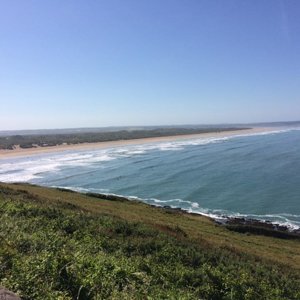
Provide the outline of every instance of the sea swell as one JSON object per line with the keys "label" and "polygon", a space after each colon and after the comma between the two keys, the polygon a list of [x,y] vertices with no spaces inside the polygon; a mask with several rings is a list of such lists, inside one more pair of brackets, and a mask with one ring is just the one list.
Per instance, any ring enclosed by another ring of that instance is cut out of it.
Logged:
{"label": "sea swell", "polygon": [[223,143],[233,139],[255,136],[278,134],[300,129],[300,128],[291,128],[287,129],[277,130],[262,132],[242,134],[231,136],[200,138],[196,138],[184,140],[168,142],[159,142],[140,145],[132,145],[124,147],[119,147],[97,150],[87,150],[75,151],[69,150],[61,153],[47,154],[42,154],[29,158],[28,157],[13,159],[1,159],[0,177],[0,181],[5,182],[27,182],[38,178],[42,178],[43,173],[58,171],[65,167],[77,167],[82,166],[97,167],[104,162],[121,158],[126,158],[138,155],[141,155],[151,151],[177,151],[182,150],[189,146],[198,146],[219,143]]}
{"label": "sea swell", "polygon": [[[299,127],[286,129],[219,137],[199,138],[147,144],[124,146],[99,150],[69,151],[53,154],[44,154],[33,157],[0,160],[0,181],[7,182],[27,182],[47,186],[56,186],[86,193],[114,194],[126,195],[131,201],[135,199],[156,206],[168,206],[172,208],[179,208],[188,212],[200,214],[219,220],[226,220],[226,218],[251,218],[263,221],[269,221],[286,226],[292,229],[298,229],[300,225],[300,212],[297,200],[299,193],[300,169],[297,165],[300,141],[298,134],[293,134],[292,144],[289,144],[291,139],[291,131],[299,131]],[[287,200],[287,204],[283,204],[283,199]]]}

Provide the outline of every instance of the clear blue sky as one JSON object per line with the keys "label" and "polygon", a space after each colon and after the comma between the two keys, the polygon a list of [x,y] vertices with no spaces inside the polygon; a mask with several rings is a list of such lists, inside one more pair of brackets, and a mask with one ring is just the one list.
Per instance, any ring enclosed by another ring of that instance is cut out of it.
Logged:
{"label": "clear blue sky", "polygon": [[0,0],[0,130],[13,129],[79,127],[123,125],[149,125],[296,120],[300,120],[300,0],[253,0],[249,1],[233,0],[121,0],[117,1],[111,0]]}

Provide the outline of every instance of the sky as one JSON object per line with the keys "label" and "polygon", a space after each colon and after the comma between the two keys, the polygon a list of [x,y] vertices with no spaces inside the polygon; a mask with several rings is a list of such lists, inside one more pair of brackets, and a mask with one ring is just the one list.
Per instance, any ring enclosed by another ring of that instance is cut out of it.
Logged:
{"label": "sky", "polygon": [[300,0],[253,0],[249,1],[233,0],[93,0],[0,0],[0,130],[117,126],[201,124],[286,121],[300,120]]}

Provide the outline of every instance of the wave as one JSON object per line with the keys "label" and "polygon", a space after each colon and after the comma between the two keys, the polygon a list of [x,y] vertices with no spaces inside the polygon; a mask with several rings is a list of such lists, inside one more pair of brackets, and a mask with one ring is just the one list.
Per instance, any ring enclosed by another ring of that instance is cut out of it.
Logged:
{"label": "wave", "polygon": [[38,156],[29,158],[10,159],[6,159],[1,164],[0,181],[7,182],[26,182],[35,180],[43,177],[46,173],[59,171],[64,168],[86,167],[93,168],[98,168],[106,162],[117,159],[130,157],[144,154],[151,151],[178,151],[182,150],[186,147],[193,146],[197,146],[227,142],[233,139],[244,137],[277,134],[296,130],[300,130],[300,128],[296,127],[292,128],[262,132],[242,134],[231,136],[230,135],[221,137],[197,138],[191,138],[178,141],[166,142],[158,142],[140,145],[131,145],[124,147],[120,147],[96,150],[82,150],[78,151],[70,150],[62,153],[46,154],[42,154]]}
{"label": "wave", "polygon": [[81,187],[65,186],[59,186],[53,185],[50,187],[54,188],[58,188],[70,190],[81,193],[88,193],[92,192],[96,193],[107,194],[107,196],[109,191],[108,189],[96,188],[85,188]]}
{"label": "wave", "polygon": [[[256,219],[263,222],[269,222],[275,224],[281,225],[286,227],[291,231],[300,229],[300,215],[296,215],[299,221],[289,219],[284,217],[285,213],[279,214],[256,215],[254,214],[244,214],[236,212],[233,212],[221,209],[214,209],[202,208],[199,204],[195,202],[191,202],[191,207],[187,208],[176,205],[166,205],[172,208],[179,208],[189,213],[193,213],[201,215],[206,216],[215,220],[221,221],[225,221],[229,218],[239,218],[252,219]],[[172,201],[160,201],[160,203],[157,202],[152,205],[163,207],[162,203],[169,204]],[[139,199],[140,201],[144,201],[148,202],[152,199]],[[188,201],[181,201],[186,203]]]}
{"label": "wave", "polygon": [[[269,222],[273,224],[285,226],[287,228],[291,231],[298,230],[300,229],[300,215],[294,214],[285,213],[267,214],[254,214],[250,213],[248,214],[230,211],[222,209],[212,209],[200,207],[199,203],[181,199],[171,199],[165,200],[154,198],[142,198],[137,196],[129,195],[116,194],[111,192],[107,189],[95,188],[87,188],[67,186],[53,186],[51,187],[69,189],[77,192],[86,193],[91,192],[98,193],[106,195],[111,195],[129,199],[127,200],[140,201],[152,205],[159,207],[170,207],[175,209],[179,208],[189,213],[193,213],[208,217],[212,219],[216,220],[220,222],[225,222],[229,218],[236,218],[255,219],[264,222]],[[296,218],[298,220],[292,220],[292,218]]]}
{"label": "wave", "polygon": [[100,153],[66,153],[60,154],[44,155],[33,158],[24,158],[16,160],[11,159],[1,164],[0,181],[7,182],[26,182],[31,181],[35,179],[42,178],[44,174],[57,172],[63,168],[70,168],[86,166],[90,167],[95,166],[100,167],[96,165],[98,163],[112,160],[116,158],[112,156],[108,153],[107,154],[105,150]]}

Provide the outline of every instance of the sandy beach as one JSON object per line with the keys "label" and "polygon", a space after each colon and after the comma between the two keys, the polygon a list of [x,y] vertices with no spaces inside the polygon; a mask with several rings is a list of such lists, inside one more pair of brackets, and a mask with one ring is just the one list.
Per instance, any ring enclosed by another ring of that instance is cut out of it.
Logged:
{"label": "sandy beach", "polygon": [[205,138],[220,137],[235,136],[247,134],[251,134],[260,133],[279,130],[276,128],[253,128],[249,129],[232,131],[215,132],[185,135],[158,137],[137,139],[127,140],[123,140],[103,142],[91,143],[84,143],[68,145],[60,145],[48,147],[40,147],[23,149],[19,147],[13,150],[0,150],[0,159],[3,159],[17,157],[22,157],[58,152],[74,150],[94,150],[106,148],[119,147],[129,145],[137,145],[150,143],[179,141],[184,140]]}

